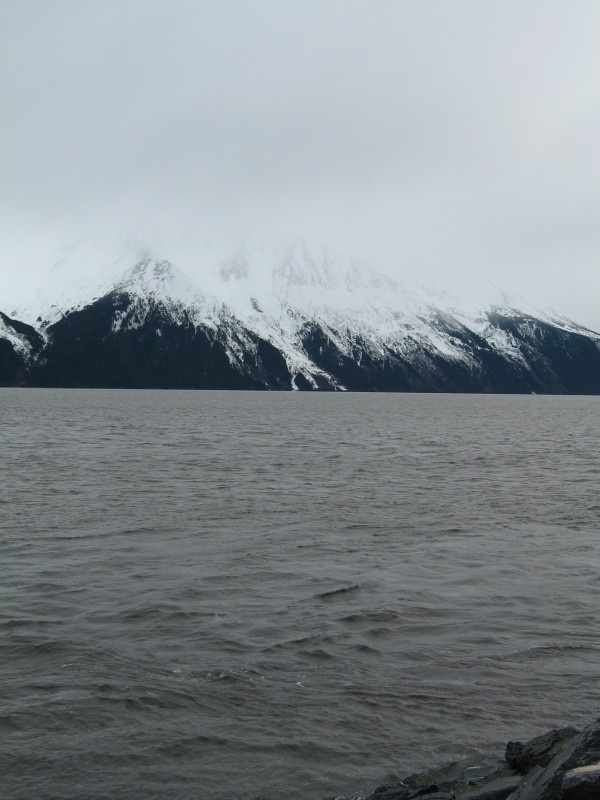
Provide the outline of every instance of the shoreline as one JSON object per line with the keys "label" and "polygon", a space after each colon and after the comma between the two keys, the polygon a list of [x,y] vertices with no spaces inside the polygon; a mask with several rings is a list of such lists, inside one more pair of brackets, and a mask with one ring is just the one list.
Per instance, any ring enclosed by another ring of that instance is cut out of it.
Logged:
{"label": "shoreline", "polygon": [[[425,800],[600,800],[600,718],[581,730],[570,726],[551,730],[524,743],[509,741],[503,759],[495,755],[449,762],[409,775],[392,784],[385,783],[378,786],[370,793],[327,797],[321,800],[414,800],[421,797]],[[253,800],[270,800],[260,795]]]}

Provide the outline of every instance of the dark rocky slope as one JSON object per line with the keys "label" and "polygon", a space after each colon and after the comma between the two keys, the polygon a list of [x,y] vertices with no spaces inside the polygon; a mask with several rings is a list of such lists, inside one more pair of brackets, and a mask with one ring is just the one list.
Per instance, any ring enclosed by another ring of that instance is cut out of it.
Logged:
{"label": "dark rocky slope", "polygon": [[348,389],[358,391],[392,391],[575,394],[600,394],[600,348],[596,341],[583,334],[559,329],[532,317],[510,317],[490,314],[490,322],[497,330],[509,333],[518,347],[520,358],[511,358],[492,346],[488,340],[465,327],[445,319],[439,321],[439,329],[459,342],[469,359],[461,361],[445,357],[439,352],[428,350],[415,341],[408,354],[388,349],[383,353],[373,350],[365,340],[354,339],[352,355],[342,352],[331,337],[315,323],[304,328],[303,347],[314,363]]}
{"label": "dark rocky slope", "polygon": [[[270,343],[232,324],[228,329],[195,326],[186,316],[176,322],[159,304],[150,305],[141,324],[131,315],[132,309],[128,295],[112,293],[81,310],[72,312],[47,329],[48,345],[30,371],[28,385],[42,387],[216,389],[289,389],[291,377],[283,357]],[[241,357],[235,362],[229,357],[232,341]],[[121,322],[115,330],[115,319]]]}
{"label": "dark rocky slope", "polygon": [[380,337],[373,341],[347,328],[338,330],[312,319],[301,323],[294,346],[304,366],[295,369],[275,336],[267,339],[250,330],[223,305],[209,321],[199,322],[192,309],[171,305],[151,297],[141,299],[122,291],[113,291],[83,307],[63,314],[58,320],[44,328],[43,335],[30,326],[0,314],[0,385],[50,387],[311,390],[347,389],[351,391],[600,394],[600,337],[577,326],[555,325],[525,314],[488,312],[485,333],[478,333],[443,312],[426,320],[430,331],[453,348],[451,353],[433,347],[430,341],[409,332],[386,341]]}
{"label": "dark rocky slope", "polygon": [[11,318],[0,312],[0,386],[16,386],[25,385],[30,379],[29,368],[32,361],[41,351],[44,345],[44,339],[34,328],[22,322]]}

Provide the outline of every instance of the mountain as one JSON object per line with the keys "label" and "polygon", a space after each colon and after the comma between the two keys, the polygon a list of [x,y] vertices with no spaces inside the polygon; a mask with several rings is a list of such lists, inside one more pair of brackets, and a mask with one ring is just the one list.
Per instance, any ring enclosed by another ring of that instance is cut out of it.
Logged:
{"label": "mountain", "polygon": [[108,259],[104,269],[94,280],[77,250],[67,254],[52,274],[50,283],[0,319],[0,382],[4,385],[90,387],[271,389],[393,391],[600,393],[600,335],[559,317],[513,301],[493,288],[489,297],[467,309],[452,297],[402,285],[357,259],[300,240],[282,247],[247,246],[218,261],[192,264],[195,279],[155,252],[135,245]]}
{"label": "mountain", "polygon": [[42,335],[31,326],[9,317],[0,311],[0,386],[17,386],[27,383],[29,369],[32,364],[43,348],[44,342]]}

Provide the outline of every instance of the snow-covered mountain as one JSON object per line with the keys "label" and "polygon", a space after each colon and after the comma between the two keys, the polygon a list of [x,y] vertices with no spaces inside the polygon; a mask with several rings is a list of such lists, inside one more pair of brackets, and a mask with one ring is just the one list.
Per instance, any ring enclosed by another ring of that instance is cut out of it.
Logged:
{"label": "snow-covered mountain", "polygon": [[325,246],[296,241],[283,246],[246,245],[224,258],[189,260],[185,271],[162,254],[135,244],[106,255],[97,272],[90,271],[80,248],[67,252],[55,266],[45,287],[8,309],[9,316],[0,317],[0,357],[4,351],[12,366],[0,375],[1,382],[33,385],[435,391],[550,392],[600,393],[600,335],[557,316],[514,301],[490,286],[486,297],[468,307],[449,295],[402,285],[359,260],[338,253]]}
{"label": "snow-covered mountain", "polygon": [[9,317],[0,311],[0,385],[18,385],[26,382],[28,377],[28,369],[42,349],[44,344],[44,340],[40,333],[30,326]]}

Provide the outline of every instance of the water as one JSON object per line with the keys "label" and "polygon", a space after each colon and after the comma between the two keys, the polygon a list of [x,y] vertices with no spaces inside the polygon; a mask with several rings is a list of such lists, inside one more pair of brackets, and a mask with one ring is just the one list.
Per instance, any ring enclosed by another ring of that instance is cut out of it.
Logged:
{"label": "water", "polygon": [[600,714],[600,557],[599,552],[600,398],[409,395],[332,395],[196,392],[0,390],[0,416],[3,477],[0,492],[2,565],[0,636],[2,796],[6,800],[245,799],[257,796],[302,800],[371,789],[384,779],[448,759],[502,749],[508,739],[532,736],[558,724],[585,724]]}

